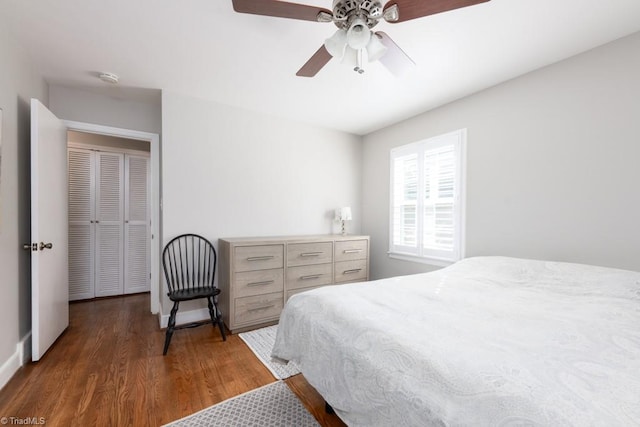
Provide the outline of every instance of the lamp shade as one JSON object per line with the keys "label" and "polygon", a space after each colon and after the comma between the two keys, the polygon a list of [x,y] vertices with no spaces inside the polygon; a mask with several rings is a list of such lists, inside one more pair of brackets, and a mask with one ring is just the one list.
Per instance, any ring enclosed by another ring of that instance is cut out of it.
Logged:
{"label": "lamp shade", "polygon": [[347,33],[347,42],[350,47],[357,50],[365,48],[368,44],[370,40],[371,36],[371,32],[366,23],[363,19],[358,18],[353,21]]}
{"label": "lamp shade", "polygon": [[347,43],[347,31],[344,29],[340,29],[335,32],[333,36],[325,40],[324,46],[332,57],[342,58],[344,54]]}
{"label": "lamp shade", "polygon": [[351,208],[349,207],[344,207],[336,209],[335,214],[335,220],[338,221],[348,221],[352,220],[352,215]]}
{"label": "lamp shade", "polygon": [[358,63],[357,61],[358,59],[358,50],[356,50],[350,47],[351,46],[346,46],[346,48],[344,52],[341,63],[346,65],[352,68],[357,67]]}
{"label": "lamp shade", "polygon": [[379,59],[386,53],[387,47],[383,44],[378,36],[375,33],[371,35],[370,40],[367,46],[367,54],[369,62],[377,61]]}

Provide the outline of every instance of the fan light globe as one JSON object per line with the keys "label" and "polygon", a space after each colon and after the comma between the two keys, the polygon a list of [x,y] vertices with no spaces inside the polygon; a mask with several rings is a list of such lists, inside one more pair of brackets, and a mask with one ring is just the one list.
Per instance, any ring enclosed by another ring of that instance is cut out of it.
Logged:
{"label": "fan light globe", "polygon": [[369,62],[377,61],[379,59],[386,53],[387,47],[383,44],[378,36],[375,33],[371,35],[370,40],[367,46],[367,54]]}
{"label": "fan light globe", "polygon": [[363,19],[358,18],[353,21],[347,33],[347,42],[350,47],[357,50],[365,48],[369,42],[371,37],[371,32]]}
{"label": "fan light globe", "polygon": [[341,63],[350,67],[350,68],[354,68],[357,67],[357,61],[358,51],[354,49],[349,46],[347,46],[344,52]]}
{"label": "fan light globe", "polygon": [[347,43],[347,31],[343,29],[340,29],[335,32],[333,36],[325,40],[324,46],[332,57],[336,57],[339,58],[343,57]]}

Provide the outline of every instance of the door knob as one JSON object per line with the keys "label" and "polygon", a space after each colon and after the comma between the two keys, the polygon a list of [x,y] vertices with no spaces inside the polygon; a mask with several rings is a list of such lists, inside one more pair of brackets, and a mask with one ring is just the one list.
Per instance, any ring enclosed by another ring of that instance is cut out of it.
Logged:
{"label": "door knob", "polygon": [[53,245],[52,243],[48,243],[40,242],[39,247],[40,250],[48,249],[52,249]]}

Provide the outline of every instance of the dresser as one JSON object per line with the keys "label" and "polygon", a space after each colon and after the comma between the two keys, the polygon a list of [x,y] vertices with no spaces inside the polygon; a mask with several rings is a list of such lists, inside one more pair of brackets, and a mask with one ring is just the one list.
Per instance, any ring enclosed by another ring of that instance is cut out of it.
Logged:
{"label": "dresser", "polygon": [[286,300],[294,294],[322,286],[369,280],[369,236],[351,235],[313,235],[305,236],[221,238],[218,243],[219,261],[219,278],[218,282],[221,292],[218,302],[225,323],[232,333],[238,332],[277,322]]}

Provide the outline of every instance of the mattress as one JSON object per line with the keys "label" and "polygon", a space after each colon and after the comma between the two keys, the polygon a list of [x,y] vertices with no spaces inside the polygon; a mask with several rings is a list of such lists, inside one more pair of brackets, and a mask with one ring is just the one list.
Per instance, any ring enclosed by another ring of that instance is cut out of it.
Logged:
{"label": "mattress", "polygon": [[435,272],[321,288],[290,297],[282,313],[272,357],[279,360],[293,360],[308,380],[349,426],[513,426],[517,425],[590,426],[640,426],[640,273],[586,265],[497,257],[472,257]]}

